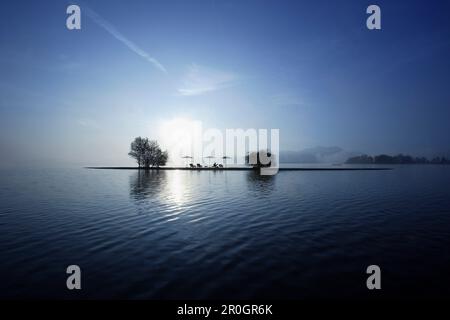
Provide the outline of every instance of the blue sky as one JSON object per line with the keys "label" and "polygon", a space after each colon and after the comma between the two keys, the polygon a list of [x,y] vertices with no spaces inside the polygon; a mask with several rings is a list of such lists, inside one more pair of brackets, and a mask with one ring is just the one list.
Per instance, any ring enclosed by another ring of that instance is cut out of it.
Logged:
{"label": "blue sky", "polygon": [[[130,141],[137,135],[154,137],[161,122],[179,117],[202,121],[204,128],[280,128],[281,150],[296,150],[316,146],[339,146],[347,150],[371,153],[409,153],[429,156],[450,150],[450,58],[450,3],[446,1],[215,1],[185,0],[181,1],[4,1],[0,13],[0,130],[1,164],[22,163],[40,163],[125,165],[133,163],[127,156]],[[71,3],[80,5],[82,13],[82,30],[70,31],[66,28],[66,7]],[[382,14],[382,30],[370,31],[366,28],[366,7],[371,4],[380,5]]]}

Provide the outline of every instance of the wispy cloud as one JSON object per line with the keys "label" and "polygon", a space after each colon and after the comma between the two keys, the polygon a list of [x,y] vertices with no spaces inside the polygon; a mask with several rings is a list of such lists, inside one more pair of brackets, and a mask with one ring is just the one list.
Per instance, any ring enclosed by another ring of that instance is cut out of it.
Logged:
{"label": "wispy cloud", "polygon": [[183,78],[181,88],[178,89],[179,94],[186,96],[191,96],[200,95],[209,92],[218,90],[229,86],[234,84],[237,78],[235,74],[228,72],[218,70],[204,67],[195,64],[191,64]]}
{"label": "wispy cloud", "polygon": [[157,68],[165,73],[167,73],[166,69],[158,60],[151,56],[146,52],[134,43],[128,39],[122,34],[110,23],[103,18],[93,10],[83,5],[84,12],[86,12],[87,16],[93,20],[97,24],[126,46],[135,53],[143,58],[152,64]]}
{"label": "wispy cloud", "polygon": [[82,118],[84,119],[79,119],[77,120],[77,124],[83,127],[87,128],[96,129],[100,128],[99,124],[94,120],[92,119],[86,118]]}

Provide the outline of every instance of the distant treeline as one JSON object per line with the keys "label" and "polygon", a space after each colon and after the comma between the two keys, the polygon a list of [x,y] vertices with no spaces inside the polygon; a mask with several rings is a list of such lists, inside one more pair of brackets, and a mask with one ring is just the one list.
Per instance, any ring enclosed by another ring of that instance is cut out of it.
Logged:
{"label": "distant treeline", "polygon": [[450,160],[444,157],[436,157],[430,160],[424,157],[414,157],[407,155],[400,154],[395,156],[391,156],[382,154],[383,155],[378,155],[373,157],[368,155],[362,155],[349,158],[346,162],[348,164],[450,164]]}

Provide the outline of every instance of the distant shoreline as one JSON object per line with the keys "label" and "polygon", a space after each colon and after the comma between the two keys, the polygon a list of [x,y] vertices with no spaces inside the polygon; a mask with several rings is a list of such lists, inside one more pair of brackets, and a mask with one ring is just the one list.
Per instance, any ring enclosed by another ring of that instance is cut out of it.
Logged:
{"label": "distant shoreline", "polygon": [[[200,168],[180,167],[168,167],[150,168],[128,167],[117,167],[89,166],[83,168],[90,169],[113,170],[144,170],[142,171],[151,170],[176,170],[199,171],[251,171],[258,170],[250,167],[232,167],[222,168],[204,167]],[[388,170],[392,170],[393,168],[384,167],[376,168],[371,168],[358,167],[354,168],[279,168],[279,171],[371,171]]]}

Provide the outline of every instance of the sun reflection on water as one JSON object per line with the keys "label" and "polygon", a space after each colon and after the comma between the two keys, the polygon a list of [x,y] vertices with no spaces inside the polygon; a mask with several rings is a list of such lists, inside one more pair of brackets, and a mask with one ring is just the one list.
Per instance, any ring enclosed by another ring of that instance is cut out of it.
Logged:
{"label": "sun reflection on water", "polygon": [[177,206],[182,206],[187,204],[191,199],[191,195],[189,191],[188,180],[185,172],[177,171],[172,171],[167,174],[166,188],[165,186],[164,190],[165,198],[173,204]]}

